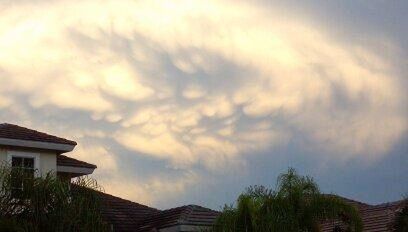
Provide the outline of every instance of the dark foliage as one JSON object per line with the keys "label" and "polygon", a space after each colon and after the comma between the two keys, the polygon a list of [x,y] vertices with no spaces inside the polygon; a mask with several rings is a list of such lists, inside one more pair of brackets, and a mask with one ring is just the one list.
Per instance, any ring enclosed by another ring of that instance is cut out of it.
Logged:
{"label": "dark foliage", "polygon": [[[78,178],[72,183],[60,180],[55,174],[49,173],[42,177],[35,177],[27,178],[26,174],[23,169],[11,168],[3,164],[0,168],[0,231],[23,232],[35,232],[39,231],[43,232],[97,231],[108,231],[107,226],[103,221],[100,214],[99,201],[95,191],[100,189],[95,180],[86,177],[82,178]],[[22,189],[16,189],[16,181],[24,180]]]}
{"label": "dark foliage", "polygon": [[330,195],[325,195],[320,193],[317,185],[312,178],[298,175],[294,169],[289,169],[287,173],[283,174],[278,178],[276,192],[261,186],[256,186],[248,188],[244,193],[239,196],[236,206],[225,206],[223,212],[217,221],[214,231],[219,232],[255,232],[274,231],[279,232],[283,231],[290,232],[315,232],[320,231],[320,222],[325,220],[338,219],[343,221],[348,227],[347,231],[353,231],[358,232],[362,231],[362,222],[357,209],[337,197]]}
{"label": "dark foliage", "polygon": [[408,232],[408,198],[407,198],[403,201],[402,205],[402,209],[396,213],[395,219],[391,226],[391,230],[397,232]]}

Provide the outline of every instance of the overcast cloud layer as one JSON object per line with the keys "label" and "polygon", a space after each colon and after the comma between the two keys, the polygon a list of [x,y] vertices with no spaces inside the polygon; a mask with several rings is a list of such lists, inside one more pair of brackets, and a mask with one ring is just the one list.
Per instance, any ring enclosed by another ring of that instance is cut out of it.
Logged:
{"label": "overcast cloud layer", "polygon": [[[407,4],[395,2],[391,6],[379,1],[364,5],[360,1],[353,6],[344,1],[340,7],[328,4],[320,6],[311,2],[303,7],[262,2],[194,1],[68,1],[13,1],[0,3],[0,120],[38,129],[76,140],[79,144],[72,156],[99,165],[95,176],[109,193],[158,207],[170,207],[179,204],[198,203],[214,208],[230,201],[248,184],[264,184],[272,186],[277,174],[290,166],[296,167],[304,174],[313,174],[321,183],[324,190],[337,192],[371,202],[393,200],[408,190],[404,177],[407,172],[408,109],[407,104],[407,34],[399,26],[408,20],[401,12],[401,8],[408,11]],[[386,181],[390,182],[390,191],[366,192],[371,188]],[[341,182],[352,176],[365,183]],[[348,13],[347,8],[360,7],[359,14]],[[376,9],[388,7],[384,15],[375,15]],[[327,16],[327,10],[332,10],[332,17]]]}

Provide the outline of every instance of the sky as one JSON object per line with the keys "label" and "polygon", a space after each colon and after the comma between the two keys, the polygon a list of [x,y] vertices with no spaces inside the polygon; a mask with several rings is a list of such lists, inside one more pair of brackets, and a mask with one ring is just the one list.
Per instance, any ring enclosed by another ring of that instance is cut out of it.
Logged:
{"label": "sky", "polygon": [[333,193],[372,204],[397,200],[408,193],[408,32],[408,2],[403,0],[343,1],[270,1],[188,0],[172,1],[48,0],[0,1],[0,122],[14,123],[74,140],[79,144],[69,156],[98,165],[93,175],[108,193],[161,209],[190,204],[196,204],[216,209],[232,202],[249,185],[264,185],[274,189],[277,176],[292,166],[301,174],[313,176],[323,192]]}

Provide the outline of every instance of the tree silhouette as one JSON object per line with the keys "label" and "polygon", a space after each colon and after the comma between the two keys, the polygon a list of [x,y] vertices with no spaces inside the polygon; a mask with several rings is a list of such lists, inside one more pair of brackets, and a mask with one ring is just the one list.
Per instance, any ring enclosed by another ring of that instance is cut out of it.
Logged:
{"label": "tree silhouette", "polygon": [[244,193],[239,196],[235,208],[233,205],[225,206],[223,211],[217,221],[213,230],[217,232],[261,232],[265,231],[310,232],[316,232],[320,231],[320,225],[321,221],[336,219],[343,221],[347,227],[347,231],[353,231],[358,232],[362,231],[362,222],[357,209],[340,198],[333,195],[329,195],[321,194],[317,185],[312,178],[305,176],[299,176],[293,168],[289,168],[287,173],[281,174],[278,179],[276,192],[261,186],[257,186],[249,187]]}
{"label": "tree silhouette", "polygon": [[[108,231],[108,227],[101,217],[99,205],[99,200],[95,190],[101,190],[95,180],[87,177],[78,178],[72,183],[61,180],[53,173],[49,173],[42,177],[34,177],[31,172],[28,179],[26,170],[17,168],[12,168],[7,165],[0,166],[0,231],[31,231],[35,232],[40,231],[60,232],[77,231]],[[22,188],[16,190],[15,185],[23,180]]]}

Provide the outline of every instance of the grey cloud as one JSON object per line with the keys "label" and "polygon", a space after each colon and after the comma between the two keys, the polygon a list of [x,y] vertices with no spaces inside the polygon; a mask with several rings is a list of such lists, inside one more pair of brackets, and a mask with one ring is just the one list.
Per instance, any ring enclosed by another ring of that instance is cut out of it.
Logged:
{"label": "grey cloud", "polygon": [[[68,13],[57,1],[49,10],[51,17],[38,23],[46,28],[44,34],[23,30],[22,36],[40,38],[31,43],[24,40],[21,45],[28,53],[17,53],[17,45],[6,36],[0,37],[14,49],[5,50],[9,59],[0,56],[1,77],[0,97],[10,98],[11,104],[0,109],[0,119],[25,125],[76,139],[80,145],[74,155],[99,166],[96,175],[110,192],[139,201],[166,207],[168,198],[176,203],[192,199],[199,201],[202,196],[191,188],[209,188],[231,197],[245,184],[249,184],[258,176],[275,177],[282,166],[289,167],[295,156],[306,163],[308,159],[324,161],[322,165],[340,167],[351,160],[361,159],[363,163],[376,163],[387,158],[395,145],[407,132],[406,110],[399,110],[403,106],[401,87],[406,85],[401,75],[394,75],[399,69],[394,61],[385,58],[370,46],[352,46],[346,41],[336,41],[305,22],[287,19],[279,14],[267,17],[262,13],[254,15],[250,9],[260,10],[246,4],[234,6],[238,16],[232,14],[227,3],[209,2],[216,12],[203,12],[200,7],[190,6],[202,16],[188,22],[189,10],[182,8],[178,13],[157,5],[129,3],[128,8],[155,16],[150,21],[119,5],[103,6],[89,1],[86,9],[97,8],[96,14]],[[253,173],[261,159],[276,169],[268,176],[266,167],[262,167],[262,174]],[[64,23],[54,25],[49,19],[55,19],[59,13],[65,13]],[[165,13],[169,15],[164,28],[157,16]],[[205,94],[183,94],[196,86]],[[230,182],[234,190],[216,189]],[[5,17],[13,18],[15,12],[10,8]],[[221,16],[225,18],[219,25],[212,20]],[[0,21],[0,25],[11,31],[9,23]],[[289,25],[276,28],[279,20]],[[303,33],[304,39],[295,38],[299,31]],[[35,57],[31,64],[21,62]],[[15,23],[24,29],[24,21]],[[105,22],[102,18],[105,14],[110,16]],[[243,182],[237,181],[236,176],[243,177]],[[49,46],[44,46],[44,41],[51,41]]]}

